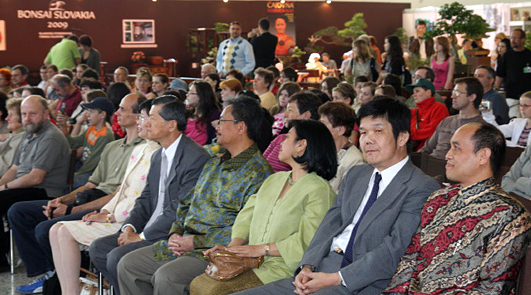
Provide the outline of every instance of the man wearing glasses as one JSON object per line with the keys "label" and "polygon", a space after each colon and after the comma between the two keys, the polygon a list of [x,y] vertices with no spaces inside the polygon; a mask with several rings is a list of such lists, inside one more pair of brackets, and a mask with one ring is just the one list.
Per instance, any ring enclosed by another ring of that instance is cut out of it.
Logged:
{"label": "man wearing glasses", "polygon": [[484,94],[482,85],[478,79],[470,77],[463,78],[456,79],[454,89],[452,92],[452,107],[460,112],[456,115],[447,117],[440,122],[434,134],[426,141],[424,146],[418,151],[425,152],[438,159],[443,159],[450,148],[450,139],[457,129],[465,124],[475,122],[485,122],[479,112],[479,108]]}

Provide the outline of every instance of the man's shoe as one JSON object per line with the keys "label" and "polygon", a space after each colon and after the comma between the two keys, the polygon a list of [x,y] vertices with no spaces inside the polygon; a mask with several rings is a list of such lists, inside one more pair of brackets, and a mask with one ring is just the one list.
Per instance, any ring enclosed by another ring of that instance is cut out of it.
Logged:
{"label": "man's shoe", "polygon": [[34,280],[34,281],[27,285],[18,286],[16,289],[20,292],[24,294],[33,294],[42,293],[43,291],[43,284],[46,279],[47,279],[46,276],[43,276],[39,278]]}

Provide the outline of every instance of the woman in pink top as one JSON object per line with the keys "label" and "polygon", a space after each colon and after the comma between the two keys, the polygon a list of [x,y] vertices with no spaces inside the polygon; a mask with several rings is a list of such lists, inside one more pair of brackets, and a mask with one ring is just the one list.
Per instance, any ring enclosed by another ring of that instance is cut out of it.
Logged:
{"label": "woman in pink top", "polygon": [[449,52],[451,47],[447,38],[440,36],[442,37],[437,37],[434,43],[434,49],[435,53],[432,57],[431,63],[431,67],[434,71],[435,75],[435,79],[433,83],[436,89],[436,90],[451,89],[454,72],[455,65],[454,58],[450,56]]}
{"label": "woman in pink top", "polygon": [[221,112],[219,104],[210,84],[203,81],[194,81],[190,86],[186,98],[186,102],[189,116],[185,132],[185,135],[189,137],[201,145],[210,144],[212,140],[216,135],[215,129],[211,124],[213,120],[218,120]]}

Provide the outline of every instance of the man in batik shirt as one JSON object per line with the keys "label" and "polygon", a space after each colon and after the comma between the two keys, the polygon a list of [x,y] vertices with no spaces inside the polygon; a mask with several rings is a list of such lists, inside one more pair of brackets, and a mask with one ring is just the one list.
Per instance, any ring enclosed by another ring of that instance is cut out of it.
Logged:
{"label": "man in batik shirt", "polygon": [[446,156],[446,173],[448,178],[459,183],[434,192],[428,199],[422,211],[421,223],[398,267],[385,294],[509,294],[513,292],[520,265],[526,251],[530,236],[531,215],[520,203],[495,184],[493,176],[503,160],[505,149],[504,136],[494,126],[484,123],[469,123],[458,129],[451,140],[451,148]]}
{"label": "man in batik shirt", "polygon": [[263,182],[274,171],[262,156],[256,144],[261,131],[261,122],[265,121],[257,101],[249,98],[237,98],[231,101],[221,114],[216,130],[218,137],[217,143],[228,151],[222,156],[212,159],[206,163],[195,186],[187,195],[180,199],[176,214],[176,220],[173,224],[168,235],[168,239],[157,242],[152,246],[141,248],[124,256],[118,264],[118,278],[121,294],[131,295],[148,294],[188,294],[189,284],[197,276],[203,273],[208,263],[204,258],[202,252],[217,245],[226,245],[230,241],[232,226],[239,211],[243,208],[249,197],[257,191]]}

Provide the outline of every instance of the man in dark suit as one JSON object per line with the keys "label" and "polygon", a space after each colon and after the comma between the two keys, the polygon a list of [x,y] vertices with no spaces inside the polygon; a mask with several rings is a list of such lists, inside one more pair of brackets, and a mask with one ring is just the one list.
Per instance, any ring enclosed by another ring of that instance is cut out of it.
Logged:
{"label": "man in dark suit", "polygon": [[420,212],[428,195],[439,188],[436,182],[427,176],[412,164],[407,155],[407,145],[409,138],[410,112],[406,106],[390,98],[382,98],[371,101],[360,109],[360,145],[368,165],[356,166],[351,169],[342,181],[339,193],[333,206],[327,213],[303,257],[294,279],[285,279],[237,294],[287,294],[294,291],[298,294],[379,294],[387,285],[396,267],[420,221]]}
{"label": "man in dark suit", "polygon": [[254,54],[256,63],[255,69],[260,67],[267,68],[267,67],[275,64],[275,51],[278,40],[276,36],[269,33],[270,21],[266,18],[261,18],[258,23],[258,28],[253,29],[248,35],[249,40],[253,47]]}
{"label": "man in dark suit", "polygon": [[424,60],[428,59],[432,56],[434,52],[434,48],[433,39],[429,38],[424,38],[424,34],[426,30],[427,25],[425,21],[421,20],[417,22],[415,35],[409,38],[409,43],[408,47],[411,54],[417,55],[419,57]]}
{"label": "man in dark suit", "polygon": [[135,205],[120,232],[99,239],[93,242],[90,247],[90,256],[93,263],[111,283],[115,288],[115,290],[119,295],[116,266],[121,257],[133,250],[150,245],[154,242],[167,237],[168,232],[175,218],[175,214],[180,198],[194,187],[205,163],[209,158],[207,152],[192,140],[183,134],[187,123],[185,105],[171,96],[163,96],[154,100],[150,113],[147,126],[149,138],[158,142],[163,147],[154,153],[147,179],[146,185],[140,197],[136,201]]}

